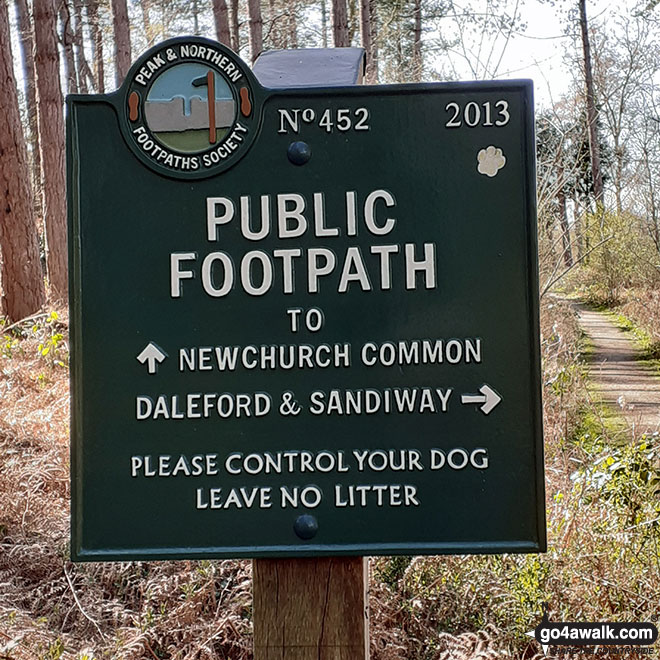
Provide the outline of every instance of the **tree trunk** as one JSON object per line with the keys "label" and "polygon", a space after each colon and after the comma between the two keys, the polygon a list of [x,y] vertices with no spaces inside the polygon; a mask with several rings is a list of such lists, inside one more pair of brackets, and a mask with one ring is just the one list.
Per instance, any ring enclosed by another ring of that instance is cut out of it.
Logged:
{"label": "tree trunk", "polygon": [[176,13],[171,11],[169,3],[158,2],[157,5],[159,9],[160,19],[160,37],[163,39],[171,37],[170,28],[172,20],[177,18]]}
{"label": "tree trunk", "polygon": [[654,177],[651,171],[650,165],[652,156],[651,156],[645,144],[642,150],[643,156],[644,167],[648,183],[647,208],[647,216],[650,216],[649,229],[652,239],[658,252],[660,252],[660,229],[658,221],[658,205],[656,199],[656,193],[654,183]]}
{"label": "tree trunk", "polygon": [[655,192],[651,181],[649,184],[649,198],[650,232],[653,241],[658,252],[660,252],[660,227],[658,221],[658,212]]}
{"label": "tree trunk", "polygon": [[199,31],[199,11],[198,0],[193,0],[192,4],[193,18],[193,32],[195,36],[199,36],[200,32]]}
{"label": "tree trunk", "polygon": [[240,38],[238,8],[238,0],[230,0],[230,24],[231,46],[232,50],[239,55],[240,47]]}
{"label": "tree trunk", "polygon": [[113,23],[115,43],[115,83],[117,88],[121,85],[127,74],[131,64],[131,53],[130,30],[127,9],[126,0],[112,0],[112,5]]}
{"label": "tree trunk", "polygon": [[260,4],[260,0],[248,0],[249,29],[250,51],[250,60],[252,65],[263,49],[263,23]]}
{"label": "tree trunk", "polygon": [[281,48],[281,38],[279,34],[277,13],[274,0],[268,0],[268,18],[269,26],[264,39],[265,47],[277,48]]}
{"label": "tree trunk", "polygon": [[42,169],[44,222],[46,231],[46,256],[51,292],[56,299],[64,299],[67,294],[68,283],[67,270],[66,202],[65,189],[63,102],[59,76],[59,61],[56,32],[57,18],[54,0],[34,0],[35,54],[35,65],[37,86],[39,135]]}
{"label": "tree trunk", "polygon": [[395,56],[394,56],[396,71],[396,82],[404,82],[405,76],[403,69],[403,31],[401,25],[401,21],[398,17],[395,21]]}
{"label": "tree trunk", "polygon": [[376,84],[378,81],[378,57],[379,53],[378,44],[378,27],[377,0],[369,0],[370,8],[370,16],[371,36],[370,40],[371,46],[371,53],[367,56],[371,61],[369,76],[367,82],[371,84]]}
{"label": "tree trunk", "polygon": [[35,193],[41,190],[41,169],[40,152],[38,142],[38,127],[34,59],[34,46],[32,29],[27,0],[15,0],[19,33],[19,44],[22,55],[23,67],[23,82],[27,109],[31,158],[32,188]]}
{"label": "tree trunk", "polygon": [[347,22],[347,34],[346,41],[347,45],[352,44],[356,33],[359,32],[359,26],[360,0],[347,0],[347,9],[348,13]]}
{"label": "tree trunk", "polygon": [[79,89],[81,93],[87,94],[89,91],[88,81],[94,84],[93,75],[87,62],[84,51],[84,35],[82,17],[82,9],[81,0],[73,0],[74,20],[74,38],[76,62],[76,67],[78,74]]}
{"label": "tree trunk", "polygon": [[332,13],[333,33],[334,47],[345,47],[349,45],[348,40],[348,21],[347,4],[346,0],[332,0]]}
{"label": "tree trunk", "polygon": [[98,7],[98,0],[84,0],[86,11],[92,37],[92,55],[94,60],[96,84],[96,90],[99,94],[103,94],[105,90],[104,52],[102,34],[99,26]]}
{"label": "tree trunk", "polygon": [[558,171],[558,178],[560,182],[557,194],[557,200],[559,208],[559,213],[560,229],[562,233],[562,240],[564,264],[568,268],[572,267],[573,261],[570,238],[570,231],[567,217],[566,196],[563,184],[564,176],[563,168],[560,167]]}
{"label": "tree trunk", "polygon": [[7,6],[4,0],[0,4],[0,96],[3,100],[3,111],[0,115],[0,188],[3,194],[3,202],[0,206],[0,226],[1,280],[3,288],[2,305],[7,316],[13,321],[17,321],[37,311],[44,304],[44,289],[36,228],[33,218],[33,206],[25,144],[20,117],[10,46],[10,35]]}
{"label": "tree trunk", "polygon": [[327,0],[321,0],[321,21],[322,43],[322,47],[327,49],[328,45],[327,17]]}
{"label": "tree trunk", "polygon": [[584,64],[586,91],[587,116],[593,184],[595,197],[597,204],[603,203],[603,183],[600,159],[600,144],[598,138],[598,129],[597,122],[598,116],[595,99],[595,95],[588,28],[586,9],[586,0],[578,0]]}
{"label": "tree trunk", "polygon": [[[576,207],[581,209],[581,216],[583,220],[582,226],[583,244],[583,254],[587,255],[591,248],[590,225],[590,212],[588,198],[584,202],[584,207]],[[588,264],[588,256],[584,263]]]}
{"label": "tree trunk", "polygon": [[287,15],[287,43],[289,48],[298,48],[297,29],[297,4],[291,0],[288,4]]}
{"label": "tree trunk", "polygon": [[624,159],[625,152],[623,147],[619,142],[618,136],[614,135],[614,151],[616,166],[616,171],[614,179],[615,194],[616,202],[617,214],[622,215],[623,176]]}
{"label": "tree trunk", "polygon": [[71,23],[71,16],[68,4],[66,0],[61,0],[59,7],[59,15],[61,27],[61,43],[65,58],[65,79],[67,83],[67,93],[72,94],[78,93],[78,84],[73,45],[74,45],[74,35]]}
{"label": "tree trunk", "polygon": [[413,19],[413,81],[417,82],[421,81],[423,64],[422,59],[422,19],[421,0],[414,0]]}
{"label": "tree trunk", "polygon": [[364,48],[366,55],[365,80],[369,82],[371,81],[372,56],[372,45],[371,38],[372,34],[371,21],[371,5],[370,0],[360,0],[360,30],[362,46]]}
{"label": "tree trunk", "polygon": [[575,243],[577,254],[577,260],[582,261],[585,251],[585,232],[582,218],[582,214],[577,197],[572,198],[574,209],[574,231]]}
{"label": "tree trunk", "polygon": [[231,38],[230,34],[228,10],[226,0],[213,0],[213,12],[217,38],[219,42],[231,48]]}
{"label": "tree trunk", "polygon": [[152,32],[152,27],[150,15],[150,4],[149,0],[143,0],[140,4],[142,17],[143,27],[148,48],[152,47],[155,42],[154,36]]}

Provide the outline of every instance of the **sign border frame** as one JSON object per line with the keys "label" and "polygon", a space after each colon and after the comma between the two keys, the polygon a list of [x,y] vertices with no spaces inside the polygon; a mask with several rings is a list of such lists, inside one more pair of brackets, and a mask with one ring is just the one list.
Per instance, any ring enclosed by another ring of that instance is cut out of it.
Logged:
{"label": "sign border frame", "polygon": [[[66,152],[69,254],[71,425],[70,466],[71,472],[71,543],[70,552],[72,561],[140,561],[186,559],[275,558],[382,555],[416,555],[531,553],[545,552],[547,548],[542,405],[542,389],[540,331],[540,294],[539,290],[536,194],[536,165],[533,84],[531,80],[518,79],[502,81],[477,81],[342,87],[308,87],[277,89],[260,88],[259,113],[267,100],[304,95],[316,97],[330,93],[353,96],[379,96],[421,92],[439,87],[461,91],[520,91],[523,107],[522,150],[527,166],[523,182],[527,220],[525,224],[526,244],[526,290],[530,314],[527,320],[531,349],[531,378],[534,391],[531,425],[535,434],[533,448],[535,461],[536,533],[538,541],[442,542],[431,543],[317,544],[303,541],[289,545],[179,547],[115,550],[89,550],[82,547],[83,504],[81,496],[82,482],[82,413],[83,407],[82,384],[82,357],[83,339],[81,331],[82,304],[77,292],[81,290],[81,220],[79,206],[78,170],[74,156],[78,146],[75,138],[76,104],[104,102],[117,108],[117,101],[123,98],[122,89],[108,95],[68,95],[66,101]],[[263,124],[263,117],[258,117],[259,132]]]}

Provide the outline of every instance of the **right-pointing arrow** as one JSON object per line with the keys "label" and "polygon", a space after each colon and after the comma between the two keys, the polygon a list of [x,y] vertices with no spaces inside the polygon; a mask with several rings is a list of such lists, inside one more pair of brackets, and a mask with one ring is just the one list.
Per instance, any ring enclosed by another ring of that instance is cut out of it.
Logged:
{"label": "right-pointing arrow", "polygon": [[502,401],[501,397],[491,388],[485,383],[480,389],[481,394],[463,394],[461,397],[461,404],[483,404],[479,407],[483,413],[487,415]]}

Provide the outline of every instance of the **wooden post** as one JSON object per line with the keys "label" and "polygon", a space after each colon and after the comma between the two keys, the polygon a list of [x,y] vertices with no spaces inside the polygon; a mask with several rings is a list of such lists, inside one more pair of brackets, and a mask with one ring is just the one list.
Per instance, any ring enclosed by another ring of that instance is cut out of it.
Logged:
{"label": "wooden post", "polygon": [[[362,557],[326,557],[297,559],[254,559],[253,564],[253,598],[254,660],[369,660],[368,616],[368,575],[366,559]],[[340,66],[336,50],[329,49],[324,59],[301,50],[281,51],[274,56],[267,53],[259,68],[261,83],[268,87],[286,87],[292,84],[300,85],[300,76],[304,75],[307,82],[323,83],[332,72],[334,84],[350,85],[362,82],[364,59],[363,53],[356,60],[352,54]],[[345,19],[346,0],[333,0],[333,6],[343,3]],[[273,62],[279,63],[275,68],[271,68]]]}
{"label": "wooden post", "polygon": [[257,559],[253,561],[254,660],[368,660],[368,612],[367,589],[368,576],[365,557],[331,557],[303,559]]}

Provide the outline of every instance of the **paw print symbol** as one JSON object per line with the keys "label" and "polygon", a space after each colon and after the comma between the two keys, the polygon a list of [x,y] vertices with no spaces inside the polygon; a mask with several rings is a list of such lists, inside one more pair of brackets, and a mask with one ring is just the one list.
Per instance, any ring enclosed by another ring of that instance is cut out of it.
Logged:
{"label": "paw print symbol", "polygon": [[489,177],[493,177],[497,175],[498,171],[504,167],[506,163],[506,158],[503,154],[501,149],[491,145],[484,149],[480,150],[477,156],[478,164],[478,173],[487,175]]}

